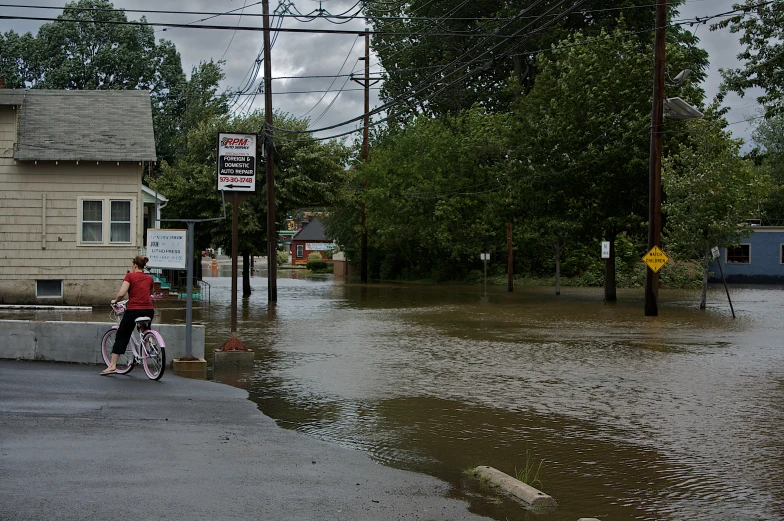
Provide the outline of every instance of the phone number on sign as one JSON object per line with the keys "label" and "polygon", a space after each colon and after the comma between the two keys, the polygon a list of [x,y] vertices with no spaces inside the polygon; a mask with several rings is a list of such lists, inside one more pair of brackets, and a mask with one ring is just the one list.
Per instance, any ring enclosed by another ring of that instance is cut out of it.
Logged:
{"label": "phone number on sign", "polygon": [[221,176],[218,181],[222,183],[228,182],[237,183],[253,183],[253,177],[235,177]]}

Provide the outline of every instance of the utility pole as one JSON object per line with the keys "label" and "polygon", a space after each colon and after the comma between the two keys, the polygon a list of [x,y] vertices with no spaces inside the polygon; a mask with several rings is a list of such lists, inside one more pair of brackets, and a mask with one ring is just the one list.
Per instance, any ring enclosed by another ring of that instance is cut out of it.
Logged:
{"label": "utility pole", "polygon": [[[365,56],[359,60],[364,60],[365,64],[364,78],[350,78],[364,87],[364,120],[362,152],[363,162],[367,163],[369,159],[369,88],[383,79],[379,77],[370,78],[370,72],[369,55],[370,37],[369,30],[365,28]],[[361,208],[360,257],[360,283],[367,283],[368,279],[368,260],[367,243],[366,208],[365,202],[363,200]],[[363,191],[367,189],[367,177],[362,184]]]}
{"label": "utility pole", "polygon": [[268,268],[268,303],[277,302],[277,284],[276,280],[277,258],[277,235],[275,213],[274,159],[274,149],[272,124],[273,120],[271,77],[272,76],[271,61],[270,29],[269,14],[269,0],[262,0],[263,14],[264,77],[265,107],[265,115],[264,150],[266,173],[267,205],[267,232],[268,242],[267,246]]}
{"label": "utility pole", "polygon": [[[649,227],[648,246],[649,250],[655,246],[661,247],[661,179],[664,93],[665,81],[665,33],[667,9],[667,0],[656,0],[654,63],[654,75],[651,134],[649,165]],[[659,279],[658,272],[654,272],[651,268],[646,268],[646,281],[644,302],[645,316],[658,316],[658,293]]]}

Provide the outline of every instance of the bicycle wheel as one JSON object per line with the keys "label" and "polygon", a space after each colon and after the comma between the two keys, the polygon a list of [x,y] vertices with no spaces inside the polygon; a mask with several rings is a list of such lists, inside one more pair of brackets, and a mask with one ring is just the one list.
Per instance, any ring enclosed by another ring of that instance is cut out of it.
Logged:
{"label": "bicycle wheel", "polygon": [[165,350],[158,342],[156,337],[152,333],[148,332],[143,335],[142,345],[140,350],[142,354],[143,363],[145,371],[148,377],[153,380],[159,380],[164,374],[166,361]]}
{"label": "bicycle wheel", "polygon": [[[101,345],[102,356],[107,366],[111,363],[112,350],[114,345],[117,329],[110,329],[103,337]],[[118,374],[127,374],[132,370],[135,362],[132,352],[126,349],[126,353],[120,356],[117,362],[116,366]]]}

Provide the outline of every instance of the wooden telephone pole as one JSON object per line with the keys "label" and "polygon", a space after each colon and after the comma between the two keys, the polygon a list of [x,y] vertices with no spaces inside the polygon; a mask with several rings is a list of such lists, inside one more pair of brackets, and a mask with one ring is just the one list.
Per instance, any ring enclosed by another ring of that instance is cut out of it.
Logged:
{"label": "wooden telephone pole", "polygon": [[277,235],[275,214],[274,157],[274,149],[272,133],[273,113],[272,105],[271,70],[271,55],[269,9],[269,0],[262,0],[263,16],[264,75],[265,111],[264,152],[265,157],[267,200],[267,238],[268,276],[268,302],[277,302]]}
{"label": "wooden telephone pole", "polygon": [[[364,33],[365,39],[365,56],[359,60],[364,60],[365,64],[364,77],[351,79],[364,87],[364,119],[362,153],[363,162],[367,163],[369,159],[369,88],[383,79],[379,77],[370,77],[369,51],[370,41],[370,35],[367,28]],[[368,279],[367,227],[366,226],[366,206],[363,200],[361,210],[360,262],[360,279],[361,283],[367,283]],[[362,187],[364,191],[367,187],[367,179],[365,179]]]}
{"label": "wooden telephone pole", "polygon": [[[655,22],[654,73],[651,137],[649,167],[649,227],[648,246],[649,250],[656,246],[661,248],[661,177],[662,155],[663,113],[665,78],[665,34],[667,7],[667,0],[657,0]],[[658,316],[658,293],[659,279],[658,272],[654,272],[651,268],[647,268],[644,302],[645,316]]]}

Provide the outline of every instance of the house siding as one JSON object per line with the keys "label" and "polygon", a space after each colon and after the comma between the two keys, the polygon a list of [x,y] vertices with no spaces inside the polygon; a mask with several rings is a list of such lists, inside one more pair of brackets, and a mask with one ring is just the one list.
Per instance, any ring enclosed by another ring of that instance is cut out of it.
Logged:
{"label": "house siding", "polygon": [[[725,248],[720,248],[720,256],[722,263],[722,268],[728,283],[753,283],[776,284],[784,283],[784,266],[781,262],[781,246],[784,242],[784,227],[754,227],[749,237],[739,240],[740,244],[748,244],[750,248],[750,260],[749,264],[727,263],[727,252]],[[713,274],[712,281],[720,281],[720,268],[714,260],[709,268]]]}
{"label": "house siding", "polygon": [[[116,293],[132,259],[141,250],[143,230],[143,200],[141,192],[142,166],[137,162],[95,162],[15,161],[12,156],[16,113],[13,107],[1,106],[0,111],[0,260],[0,303],[87,303],[108,302]],[[132,212],[131,243],[119,245],[79,245],[79,199],[93,198],[131,200]],[[36,280],[63,280],[63,298],[35,298]]]}

